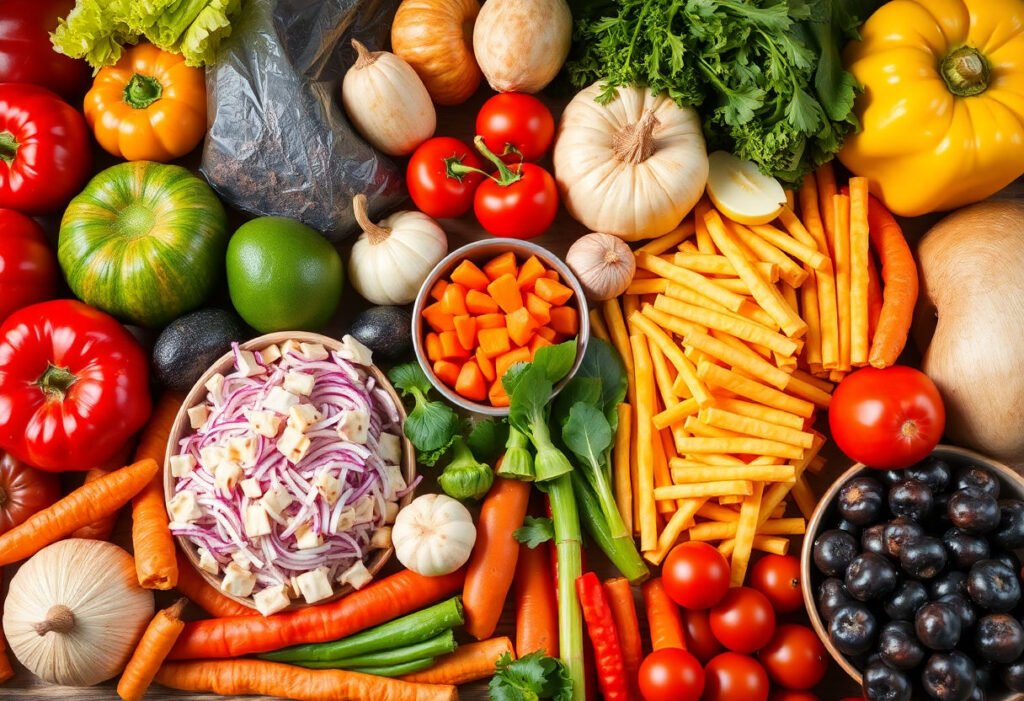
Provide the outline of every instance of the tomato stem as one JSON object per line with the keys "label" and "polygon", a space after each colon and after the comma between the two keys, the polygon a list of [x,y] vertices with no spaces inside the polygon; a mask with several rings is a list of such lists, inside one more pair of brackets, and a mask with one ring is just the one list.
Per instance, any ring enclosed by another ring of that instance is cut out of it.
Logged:
{"label": "tomato stem", "polygon": [[950,92],[959,97],[965,97],[977,95],[985,91],[988,87],[990,72],[989,64],[978,49],[968,46],[962,46],[952,52],[943,59],[940,69],[941,74]]}
{"label": "tomato stem", "polygon": [[145,109],[160,99],[162,95],[162,85],[155,77],[134,73],[123,90],[123,101],[135,109]]}
{"label": "tomato stem", "polygon": [[36,384],[45,395],[51,400],[63,401],[68,391],[77,381],[78,377],[67,368],[49,364],[47,368],[37,381]]}
{"label": "tomato stem", "polygon": [[13,133],[9,131],[0,131],[0,159],[10,165],[15,159],[19,145]]}
{"label": "tomato stem", "polygon": [[488,175],[493,180],[500,186],[506,187],[522,179],[523,176],[521,172],[514,171],[507,166],[501,158],[492,152],[486,145],[482,136],[478,135],[474,137],[474,144],[478,151],[497,168],[497,177]]}

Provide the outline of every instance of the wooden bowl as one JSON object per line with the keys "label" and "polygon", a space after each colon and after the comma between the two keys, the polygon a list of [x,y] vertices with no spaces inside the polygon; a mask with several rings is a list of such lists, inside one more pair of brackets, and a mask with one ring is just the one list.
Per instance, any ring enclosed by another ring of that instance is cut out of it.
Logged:
{"label": "wooden bowl", "polygon": [[[818,583],[824,578],[812,564],[813,543],[823,529],[823,525],[834,517],[838,492],[847,481],[862,474],[880,476],[882,471],[870,468],[858,462],[837,478],[820,498],[807,527],[801,551],[801,586],[804,602],[812,627],[834,660],[857,684],[861,685],[861,672],[829,639],[828,630],[818,611],[815,594]],[[989,469],[1001,479],[1001,494],[1024,500],[1024,478],[1009,467],[972,451],[952,446],[939,444],[931,455],[944,459],[955,467],[968,464],[975,464]],[[996,690],[985,697],[992,701],[1024,701],[1024,695],[1004,690]]]}
{"label": "wooden bowl", "polygon": [[[165,502],[169,511],[169,502],[174,493],[175,478],[171,473],[169,463],[171,457],[177,453],[181,440],[192,431],[187,414],[188,409],[202,402],[207,394],[205,383],[217,372],[226,374],[232,369],[234,360],[233,353],[229,351],[218,359],[199,379],[188,394],[178,412],[172,427],[164,460],[163,479]],[[290,340],[308,343],[319,343],[332,350],[340,350],[342,344],[339,340],[318,334],[300,331],[270,333],[240,344],[240,349],[253,351]],[[186,536],[174,536],[188,561],[209,584],[226,597],[255,610],[255,604],[252,597],[238,597],[220,589],[220,578],[200,568],[197,548]],[[397,393],[384,373],[374,365],[369,368],[369,373],[375,377],[378,385],[386,390],[397,408],[401,423],[406,420],[406,411]],[[415,453],[410,441],[402,434],[402,472],[407,484],[411,484],[416,476]],[[393,546],[385,549],[375,551],[365,566],[375,578],[393,554]],[[341,598],[352,591],[351,585],[336,588],[332,596],[313,605],[318,605]],[[398,502],[402,508],[414,498],[411,490]],[[285,610],[290,610],[310,605],[299,599]]]}

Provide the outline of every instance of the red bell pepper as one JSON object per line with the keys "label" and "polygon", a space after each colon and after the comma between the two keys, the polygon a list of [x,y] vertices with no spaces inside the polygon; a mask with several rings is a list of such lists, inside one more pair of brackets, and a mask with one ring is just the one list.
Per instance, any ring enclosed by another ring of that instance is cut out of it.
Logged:
{"label": "red bell pepper", "polygon": [[75,0],[0,0],[0,82],[28,83],[45,87],[72,101],[80,100],[90,82],[90,72],[87,64],[55,52],[48,36],[57,28],[59,19],[69,14],[75,5]]}
{"label": "red bell pepper", "polygon": [[0,322],[16,310],[51,298],[56,294],[58,272],[56,259],[48,245],[42,228],[33,220],[13,210],[0,209]]}
{"label": "red bell pepper", "polygon": [[583,616],[594,651],[597,671],[598,682],[604,701],[630,701],[632,696],[617,631],[611,609],[605,592],[597,576],[592,572],[588,572],[576,579],[576,587]]}
{"label": "red bell pepper", "polygon": [[0,207],[13,209],[29,215],[45,214],[65,206],[83,187],[91,171],[92,160],[88,128],[82,115],[49,90],[29,84],[0,83]]}
{"label": "red bell pepper", "polygon": [[113,318],[76,300],[57,300],[29,306],[12,314],[0,327],[0,447],[26,463],[48,471],[84,470],[99,466],[114,455],[146,422],[151,411],[146,354],[132,336]]}

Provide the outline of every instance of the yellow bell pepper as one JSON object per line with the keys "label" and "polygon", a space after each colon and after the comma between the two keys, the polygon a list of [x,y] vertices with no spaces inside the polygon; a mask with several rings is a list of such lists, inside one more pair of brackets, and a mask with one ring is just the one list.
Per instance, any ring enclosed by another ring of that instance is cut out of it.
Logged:
{"label": "yellow bell pepper", "polygon": [[865,89],[855,107],[863,129],[848,139],[838,158],[855,174],[869,177],[872,189],[895,214],[911,216],[959,207],[988,197],[1024,173],[1024,0],[893,0],[876,11],[861,28],[861,40],[848,45],[845,55],[846,66]]}

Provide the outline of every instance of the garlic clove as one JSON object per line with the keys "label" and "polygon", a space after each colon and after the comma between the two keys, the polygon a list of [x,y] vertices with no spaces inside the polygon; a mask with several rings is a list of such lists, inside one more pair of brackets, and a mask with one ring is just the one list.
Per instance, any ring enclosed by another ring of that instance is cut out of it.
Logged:
{"label": "garlic clove", "polygon": [[626,243],[619,237],[604,233],[590,233],[577,240],[570,248],[565,259],[567,264],[576,276],[589,299],[601,301],[617,297],[625,292],[631,283],[636,267],[634,254]]}

